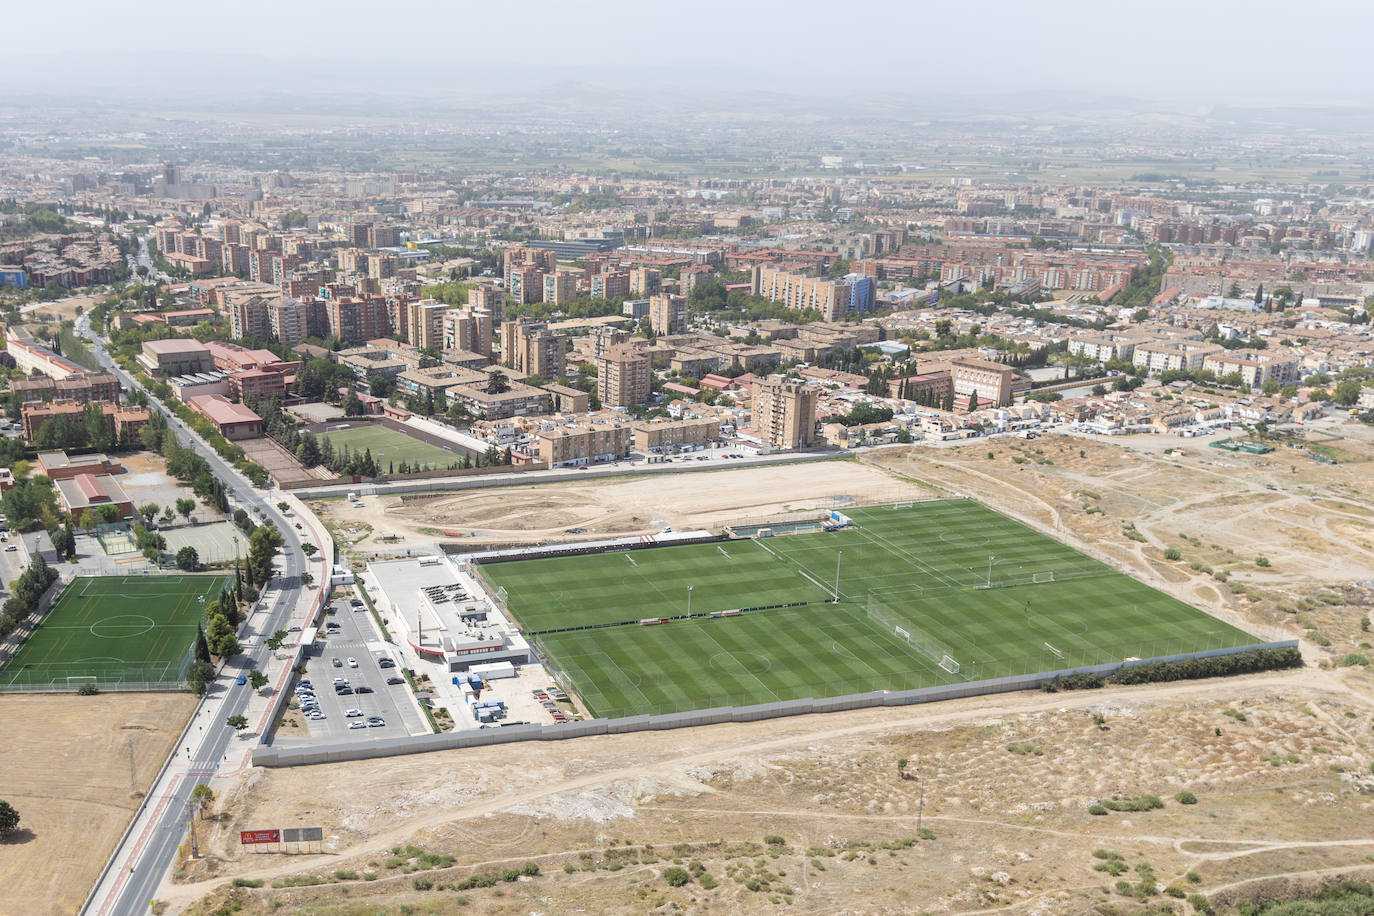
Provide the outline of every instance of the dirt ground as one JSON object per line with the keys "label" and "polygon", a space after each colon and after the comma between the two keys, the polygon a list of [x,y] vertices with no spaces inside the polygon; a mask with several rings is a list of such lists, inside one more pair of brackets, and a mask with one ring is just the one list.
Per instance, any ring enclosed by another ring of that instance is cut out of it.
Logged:
{"label": "dirt ground", "polygon": [[76,309],[80,307],[83,313],[88,313],[106,297],[102,294],[97,296],[74,296],[54,301],[23,315],[25,325],[33,328],[47,322],[57,323],[64,320],[75,320],[77,314]]}
{"label": "dirt ground", "polygon": [[0,845],[0,914],[70,914],[77,910],[134,813],[195,704],[190,694],[104,694],[92,697],[45,695],[0,695],[0,722],[4,723],[4,738],[0,745],[0,795],[21,813],[20,833]]}
{"label": "dirt ground", "polygon": [[[172,912],[210,913],[227,904],[247,913],[624,913],[1081,913],[1195,912],[1184,896],[1204,892],[1220,912],[1233,912],[1236,900],[1335,877],[1374,878],[1374,682],[1367,620],[1374,597],[1374,539],[1373,436],[1349,423],[1341,428],[1342,465],[1320,465],[1287,446],[1266,457],[1233,455],[1173,437],[1119,440],[1057,436],[932,448],[891,447],[851,461],[793,468],[794,478],[768,482],[753,471],[449,495],[355,511],[384,531],[443,517],[538,539],[551,529],[531,528],[536,499],[567,512],[557,524],[615,531],[647,517],[687,527],[764,511],[863,485],[878,491],[908,477],[978,498],[1256,633],[1303,636],[1306,669],[1244,678],[1052,694],[1020,693],[938,704],[685,730],[526,744],[287,770],[253,770],[225,800],[210,854],[162,892]],[[323,848],[294,855],[243,855],[232,831],[266,821],[325,825]],[[1163,807],[1093,815],[1089,806],[1155,795]],[[663,872],[671,866],[687,870],[687,883],[672,887]],[[538,876],[499,875],[528,861],[538,864]],[[497,875],[495,886],[471,886],[471,875]],[[229,887],[235,876],[262,887]]]}
{"label": "dirt ground", "polygon": [[[1078,915],[1106,902],[1132,911],[1147,873],[1158,883],[1151,904],[1173,902],[1159,891],[1171,886],[1223,895],[1236,882],[1334,867],[1364,870],[1374,849],[1374,811],[1367,762],[1373,749],[1369,674],[1310,669],[1231,682],[1202,682],[1064,694],[1026,693],[928,706],[634,735],[445,752],[399,762],[382,760],[286,770],[252,770],[209,840],[210,856],[187,867],[186,882],[162,889],[171,910],[210,913],[233,898],[246,913],[425,912],[539,913],[712,912],[886,913],[1015,911]],[[325,825],[323,850],[294,855],[241,853],[234,830],[266,821]],[[453,892],[471,874],[494,874],[531,860],[540,876]],[[1089,805],[1148,794],[1160,798],[1162,809],[1094,816]],[[1098,848],[1120,855],[1126,871],[1120,877],[1095,870]],[[670,888],[662,871],[676,864],[707,876]],[[227,887],[234,876],[263,884],[259,889]],[[1115,888],[1118,879],[1135,882],[1129,898]]]}
{"label": "dirt ground", "polygon": [[[664,523],[677,529],[718,528],[728,522],[826,504],[835,495],[861,496],[887,495],[895,501],[931,492],[882,470],[850,461],[829,461],[817,464],[782,465],[674,475],[647,475],[446,493],[363,497],[364,509],[355,509],[345,500],[311,501],[311,508],[358,551],[395,547],[386,537],[393,534],[409,546],[419,542],[456,541],[463,547],[499,543],[542,543],[560,540],[585,540],[591,536],[627,536],[658,532]],[[569,535],[567,528],[584,529]]]}

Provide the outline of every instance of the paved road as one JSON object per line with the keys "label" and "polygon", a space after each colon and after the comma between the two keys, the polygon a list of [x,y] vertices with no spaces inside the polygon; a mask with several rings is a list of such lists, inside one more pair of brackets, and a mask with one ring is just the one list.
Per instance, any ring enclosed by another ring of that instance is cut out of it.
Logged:
{"label": "paved road", "polygon": [[[253,695],[250,687],[234,685],[235,675],[257,668],[270,674],[274,661],[260,638],[244,653],[234,657],[200,706],[173,761],[160,773],[135,821],[134,827],[112,856],[114,865],[105,873],[84,912],[102,916],[144,913],[175,860],[178,846],[185,838],[191,791],[199,782],[206,781],[221,767],[242,765],[251,737],[240,738],[224,724],[228,717],[245,712]],[[283,534],[282,555],[278,557],[274,594],[268,609],[253,616],[254,630],[263,634],[286,628],[306,614],[313,593],[301,588],[298,577],[304,569],[300,535],[273,504],[150,394],[150,403],[165,414],[170,428],[208,461],[215,476],[226,484],[232,504],[277,527]],[[132,390],[138,384],[109,358],[100,342],[91,333],[87,319],[80,320],[78,332],[91,340],[93,351],[102,364]]]}

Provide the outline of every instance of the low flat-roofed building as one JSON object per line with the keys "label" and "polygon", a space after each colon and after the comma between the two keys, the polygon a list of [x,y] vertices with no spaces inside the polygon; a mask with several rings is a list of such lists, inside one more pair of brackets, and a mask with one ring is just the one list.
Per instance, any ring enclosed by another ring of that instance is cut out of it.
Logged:
{"label": "low flat-roofed building", "polygon": [[368,574],[377,585],[381,603],[390,609],[401,638],[415,651],[427,660],[443,662],[451,672],[467,671],[471,666],[505,661],[520,665],[535,661],[528,643],[511,621],[490,604],[477,584],[459,573],[446,558],[425,557],[375,562],[368,564]]}
{"label": "low flat-roofed building", "polygon": [[173,338],[169,339],[145,341],[137,361],[151,373],[162,376],[173,376],[210,371],[215,368],[211,352],[206,345],[194,339]]}
{"label": "low flat-roofed building", "polygon": [[186,404],[190,398],[205,395],[216,395],[227,396],[229,392],[228,375],[221,371],[211,371],[177,376],[166,380],[177,399]]}
{"label": "low flat-roofed building", "polygon": [[59,497],[64,509],[84,524],[92,524],[96,520],[81,518],[87,513],[99,512],[102,506],[115,506],[119,519],[127,519],[133,516],[134,511],[132,502],[112,476],[104,475],[80,474],[73,477],[55,481]]}
{"label": "low flat-roofed building", "polygon": [[39,452],[37,459],[43,474],[53,480],[69,479],[84,474],[99,476],[122,473],[123,467],[117,460],[103,454],[94,454],[70,456],[64,451]]}
{"label": "low flat-roofed building", "polygon": [[570,414],[585,413],[590,409],[590,393],[561,384],[548,384],[542,387],[553,396],[554,408],[557,412]]}
{"label": "low flat-roofed building", "polygon": [[193,398],[188,402],[189,406],[203,415],[214,425],[225,439],[229,441],[261,437],[263,433],[263,426],[261,417],[244,405],[235,403],[222,396],[216,395],[208,395]]}
{"label": "low flat-roofed building", "polygon": [[639,452],[659,452],[676,450],[686,446],[704,445],[720,439],[721,422],[716,416],[672,421],[646,421],[635,423],[633,427],[634,449]]}

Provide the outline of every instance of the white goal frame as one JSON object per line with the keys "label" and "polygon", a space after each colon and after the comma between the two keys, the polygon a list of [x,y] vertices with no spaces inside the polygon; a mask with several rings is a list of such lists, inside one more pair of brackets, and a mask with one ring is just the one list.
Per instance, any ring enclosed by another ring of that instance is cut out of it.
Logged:
{"label": "white goal frame", "polygon": [[960,666],[958,662],[948,655],[943,655],[939,663],[939,667],[952,674],[960,674]]}

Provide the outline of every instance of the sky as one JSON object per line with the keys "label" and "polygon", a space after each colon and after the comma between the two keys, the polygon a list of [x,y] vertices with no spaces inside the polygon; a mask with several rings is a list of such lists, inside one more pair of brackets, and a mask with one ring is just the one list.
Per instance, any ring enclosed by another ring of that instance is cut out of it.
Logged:
{"label": "sky", "polygon": [[239,67],[264,67],[285,82],[335,81],[340,87],[365,84],[370,65],[390,63],[393,84],[451,82],[454,89],[477,94],[512,84],[571,80],[644,88],[668,85],[839,95],[850,93],[1004,93],[1029,91],[1110,94],[1187,104],[1369,104],[1374,90],[1365,72],[1374,7],[1359,0],[1151,0],[888,0],[786,0],[488,0],[479,4],[465,0],[241,0],[228,4],[189,3],[184,0],[64,0],[57,15],[52,4],[20,0],[5,12],[10,51],[0,63],[0,79],[17,89],[150,84],[176,70],[180,86],[234,79]]}

